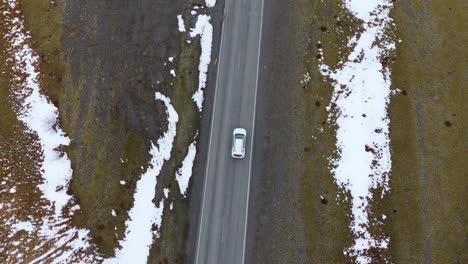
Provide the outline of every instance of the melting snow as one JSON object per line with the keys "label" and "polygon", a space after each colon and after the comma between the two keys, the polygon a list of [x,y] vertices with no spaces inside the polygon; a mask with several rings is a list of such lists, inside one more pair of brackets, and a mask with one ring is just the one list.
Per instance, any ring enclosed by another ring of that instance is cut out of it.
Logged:
{"label": "melting snow", "polygon": [[[13,76],[10,89],[11,96],[14,100],[14,109],[17,113],[18,119],[23,122],[31,133],[36,135],[41,148],[42,161],[37,162],[40,166],[39,171],[44,183],[37,186],[44,198],[48,200],[51,204],[41,209],[52,214],[30,222],[18,222],[15,215],[11,216],[4,228],[11,227],[10,235],[14,235],[19,231],[23,230],[33,234],[20,240],[15,241],[15,246],[22,246],[34,242],[36,250],[34,256],[41,255],[29,263],[50,262],[52,258],[54,263],[70,262],[74,255],[91,248],[87,230],[70,228],[69,216],[80,207],[76,205],[69,208],[68,215],[64,215],[62,210],[67,204],[72,206],[71,196],[66,193],[72,174],[70,161],[61,148],[68,145],[70,141],[58,124],[58,109],[41,92],[39,78],[40,74],[38,65],[40,65],[38,56],[30,46],[30,37],[24,26],[23,18],[16,8],[18,0],[3,0],[6,5],[2,5],[3,16],[2,21],[5,31],[2,37],[7,47],[4,55],[8,56],[7,63],[12,65],[11,72]],[[81,256],[82,261],[89,262],[97,259],[90,256]],[[10,193],[16,193],[18,189],[14,187],[10,189]],[[32,212],[24,212],[27,217],[34,218],[34,216],[27,214]],[[10,173],[8,177],[16,177]],[[11,253],[17,257],[20,255]],[[32,240],[39,238],[36,242]],[[43,254],[41,252],[49,250]]]}
{"label": "melting snow", "polygon": [[192,172],[194,161],[196,154],[196,140],[189,145],[187,156],[183,160],[181,168],[177,171],[176,175],[176,179],[179,185],[181,195],[186,195],[186,192],[188,187],[189,181],[192,175]]}
{"label": "melting snow", "polygon": [[[43,161],[41,164],[42,175],[44,182],[38,186],[45,197],[54,205],[56,216],[60,216],[62,208],[67,204],[71,197],[66,192],[68,184],[72,176],[72,171],[70,161],[65,152],[57,150],[61,147],[69,145],[70,141],[58,124],[58,110],[44,95],[40,93],[39,76],[39,72],[35,66],[38,62],[38,58],[29,45],[30,36],[25,34],[23,22],[17,16],[10,21],[15,25],[4,35],[4,39],[9,40],[14,50],[14,66],[13,70],[19,75],[26,76],[24,80],[14,92],[16,98],[22,101],[17,118],[22,121],[31,131],[37,134],[43,153]],[[16,1],[7,1],[11,7],[16,6]]]}
{"label": "melting snow", "polygon": [[216,3],[216,0],[205,0],[207,7],[214,7]]}
{"label": "melting snow", "polygon": [[199,84],[198,89],[192,97],[193,100],[196,104],[200,112],[202,111],[202,106],[204,98],[204,94],[203,90],[206,85],[208,66],[211,60],[212,44],[213,27],[210,23],[210,16],[204,15],[199,15],[196,23],[195,28],[191,29],[190,36],[193,38],[198,35],[202,36],[201,37],[201,51],[199,69]]}
{"label": "melting snow", "polygon": [[[331,102],[327,109],[332,112],[328,121],[336,120],[337,128],[337,140],[338,158],[331,161],[333,166],[332,171],[338,183],[352,194],[352,208],[353,220],[350,226],[351,231],[356,238],[352,247],[345,250],[345,254],[356,257],[358,263],[370,263],[371,261],[367,254],[370,249],[385,249],[388,245],[389,239],[384,236],[374,237],[369,230],[369,224],[368,201],[372,199],[371,189],[382,188],[382,195],[388,191],[388,183],[391,166],[388,131],[389,121],[387,114],[390,93],[390,71],[382,65],[381,58],[395,48],[394,43],[386,36],[387,28],[392,22],[389,13],[392,6],[391,1],[381,0],[360,1],[356,0],[344,0],[345,5],[355,16],[363,21],[364,32],[350,39],[347,47],[354,48],[348,58],[335,70],[330,69],[327,65],[321,64],[320,69],[323,75],[333,80],[334,91]],[[331,108],[336,103],[336,110]]]}
{"label": "melting snow", "polygon": [[182,15],[177,15],[178,23],[178,28],[179,32],[184,32],[186,31],[184,21],[182,17]]}
{"label": "melting snow", "polygon": [[15,233],[20,231],[23,230],[29,233],[30,232],[34,231],[34,227],[31,222],[25,221],[18,221],[18,222],[12,225],[12,233]]}
{"label": "melting snow", "polygon": [[146,171],[137,183],[134,195],[134,204],[129,213],[129,218],[126,222],[125,238],[119,242],[121,248],[116,250],[116,258],[108,259],[104,263],[146,263],[149,253],[150,247],[153,241],[152,227],[155,225],[161,226],[164,201],[161,201],[158,206],[153,203],[157,181],[157,178],[165,161],[169,160],[176,132],[176,125],[178,121],[178,115],[171,103],[169,98],[158,92],[156,94],[156,100],[161,100],[165,104],[168,117],[168,129],[157,142],[157,146],[152,143],[150,151],[152,158]]}

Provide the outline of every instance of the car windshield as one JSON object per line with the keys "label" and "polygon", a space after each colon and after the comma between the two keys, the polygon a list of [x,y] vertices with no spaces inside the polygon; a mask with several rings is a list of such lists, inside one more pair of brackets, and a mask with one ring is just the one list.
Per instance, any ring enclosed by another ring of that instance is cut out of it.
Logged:
{"label": "car windshield", "polygon": [[236,134],[235,137],[237,139],[243,139],[244,136],[240,134]]}

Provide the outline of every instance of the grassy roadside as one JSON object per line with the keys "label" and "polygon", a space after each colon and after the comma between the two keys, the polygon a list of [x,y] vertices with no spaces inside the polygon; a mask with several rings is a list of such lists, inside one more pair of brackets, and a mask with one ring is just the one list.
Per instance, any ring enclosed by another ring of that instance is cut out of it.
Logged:
{"label": "grassy roadside", "polygon": [[[144,54],[133,61],[125,61],[125,55],[109,57],[108,50],[118,50],[112,39],[122,39],[122,27],[127,31],[138,26],[119,22],[115,13],[106,11],[103,3],[78,3],[79,1],[57,1],[57,6],[52,6],[49,2],[28,0],[22,3],[27,28],[31,31],[35,48],[43,62],[45,91],[60,111],[62,126],[74,141],[67,151],[74,167],[74,177],[70,190],[75,196],[82,209],[83,213],[74,217],[74,224],[91,229],[91,235],[103,254],[111,256],[118,240],[122,238],[128,210],[132,206],[134,187],[148,161],[149,141],[158,139],[159,131],[165,131],[164,113],[160,103],[154,103],[154,92],[157,90],[170,97],[179,117],[171,160],[166,163],[161,171],[154,201],[158,204],[163,197],[163,188],[170,188],[169,198],[165,202],[163,224],[160,228],[161,238],[156,241],[151,249],[150,262],[157,263],[168,259],[172,261],[183,259],[186,227],[189,199],[181,198],[175,178],[175,172],[183,160],[199,126],[199,113],[191,97],[198,84],[198,62],[200,54],[198,40],[189,45],[185,41],[185,34],[171,33],[158,44],[157,55],[152,51],[141,48],[136,52]],[[177,23],[174,11],[179,12],[178,4],[168,3],[160,6],[170,22],[161,17],[162,34],[169,30],[175,33],[176,29],[165,25]],[[167,61],[168,53],[175,58],[177,78],[171,77],[165,63],[153,58],[162,57]],[[147,40],[135,43],[127,38],[119,43],[133,49],[154,43]],[[129,92],[126,99],[120,97],[126,83],[136,92]],[[121,105],[128,100],[136,100],[134,109]],[[186,11],[198,2],[188,1],[185,6]],[[139,115],[136,121],[122,113]],[[141,126],[136,125],[141,119],[149,121]],[[65,11],[79,14],[68,14],[66,20],[62,17]],[[108,49],[101,49],[101,43],[107,43]],[[126,180],[126,185],[120,185],[119,180]],[[149,63],[151,67],[143,68],[144,63]],[[168,210],[172,202],[174,207],[173,211]],[[117,216],[110,216],[113,208]],[[156,79],[162,82],[156,87]],[[151,31],[142,31],[142,36]],[[174,41],[179,48],[172,47]],[[144,38],[137,34],[134,38]],[[171,6],[166,11],[165,5]]]}
{"label": "grassy roadside", "polygon": [[[463,174],[466,169],[463,158],[465,137],[464,132],[467,111],[462,99],[466,96],[463,77],[467,67],[463,59],[467,50],[463,43],[467,42],[467,35],[463,29],[463,1],[448,1],[429,1],[397,2],[392,14],[397,25],[397,37],[404,41],[397,46],[396,62],[392,66],[392,77],[393,87],[404,91],[400,94],[392,97],[389,112],[391,123],[391,142],[393,165],[391,180],[391,193],[381,201],[374,201],[372,209],[388,216],[384,232],[390,239],[389,255],[391,260],[398,263],[465,263],[468,255],[462,249],[466,247],[466,230],[467,214],[463,212],[464,194],[467,190]],[[312,140],[306,141],[305,157],[309,165],[304,175],[305,219],[309,219],[307,228],[309,245],[309,254],[312,260],[318,263],[331,263],[344,262],[339,250],[350,245],[350,237],[339,235],[349,233],[341,206],[336,207],[334,199],[338,192],[327,169],[328,163],[325,158],[333,153],[334,142],[333,129],[323,124],[323,132],[314,131]],[[337,2],[325,4],[317,1],[313,7],[312,37],[309,52],[317,52],[316,39],[320,40],[326,65],[336,65],[338,57],[344,57],[337,48],[348,33],[337,34],[339,26],[350,24],[342,19]],[[305,89],[312,87],[307,94],[307,100],[312,104],[304,122],[311,122],[311,131],[327,118],[323,106],[328,104],[332,88],[323,85],[319,73],[312,70],[310,84]],[[306,72],[317,67],[312,59],[318,54],[306,54]],[[325,197],[321,206],[318,199],[319,194]],[[336,43],[328,47],[323,43]]]}
{"label": "grassy roadside", "polygon": [[467,189],[466,180],[467,165],[465,161],[467,108],[464,102],[466,95],[466,60],[468,35],[463,25],[467,23],[465,3],[459,0],[444,1],[440,0],[424,1],[417,0],[410,3],[405,1],[397,2],[392,15],[397,25],[397,37],[403,41],[397,45],[396,61],[392,68],[392,78],[393,88],[398,88],[404,91],[401,95],[394,96],[391,101],[389,112],[391,123],[391,143],[393,164],[391,180],[391,193],[383,200],[384,210],[389,217],[385,232],[390,236],[390,253],[394,262],[399,263],[464,263],[468,261],[466,250],[466,224],[468,220],[465,207]]}
{"label": "grassy roadside", "polygon": [[[76,215],[73,220],[76,225],[90,229],[93,242],[97,244],[103,254],[112,255],[118,240],[123,237],[124,222],[127,218],[127,213],[133,202],[134,187],[149,159],[148,151],[150,140],[156,139],[164,125],[159,123],[159,119],[164,113],[154,102],[154,92],[143,87],[151,87],[141,67],[134,67],[129,78],[123,77],[129,67],[124,60],[118,60],[109,66],[109,56],[94,44],[109,35],[110,41],[118,34],[114,28],[99,35],[98,18],[99,10],[104,10],[101,3],[77,3],[73,1],[58,1],[55,7],[47,1],[30,1],[22,2],[22,9],[25,15],[26,26],[31,32],[34,42],[34,49],[40,54],[45,78],[41,80],[47,88],[46,92],[60,111],[61,123],[64,130],[69,134],[73,141],[67,152],[72,162],[74,176],[69,192],[74,194],[82,209],[82,214]],[[147,103],[151,111],[145,111],[140,108],[126,109],[121,100],[123,91],[120,77],[142,96],[141,105]],[[122,115],[122,111],[139,114],[137,121],[129,120],[128,116]],[[68,16],[67,21],[62,21],[65,10],[81,14],[77,16]],[[135,122],[151,118],[151,122],[144,126],[135,125]],[[120,185],[119,180],[126,180],[126,185]],[[116,213],[115,217],[110,214],[113,209]],[[74,73],[72,81],[72,68]],[[158,124],[149,128],[153,124]]]}
{"label": "grassy roadside", "polygon": [[[187,192],[188,199],[180,194],[179,186],[175,178],[176,172],[181,165],[183,160],[188,152],[188,146],[197,138],[197,134],[200,124],[200,114],[196,106],[191,97],[198,88],[198,63],[201,51],[199,38],[192,40],[190,44],[186,42],[187,34],[181,33],[179,36],[179,45],[180,53],[175,59],[176,65],[176,77],[172,78],[166,82],[162,84],[161,89],[163,93],[170,94],[173,105],[179,116],[179,120],[177,126],[177,134],[174,140],[173,147],[170,160],[165,163],[158,179],[158,183],[155,200],[158,203],[164,197],[162,189],[166,188],[170,191],[168,197],[164,203],[164,210],[162,223],[160,229],[160,238],[156,240],[151,248],[149,259],[149,263],[186,263],[185,254],[185,250],[188,232],[188,216],[190,193],[190,188]],[[197,17],[189,14],[193,3],[189,0],[185,7],[183,18],[187,29],[191,23],[195,23]],[[173,210],[170,209],[172,203]]]}
{"label": "grassy roadside", "polygon": [[45,91],[49,97],[56,105],[63,100],[64,85],[68,82],[69,68],[65,60],[61,44],[61,31],[62,1],[57,1],[57,6],[51,5],[49,1],[42,1],[26,0],[21,2],[21,8],[24,14],[26,27],[30,31],[34,41],[34,47],[40,57],[42,69],[44,73],[41,81],[43,85],[42,89],[46,89]]}
{"label": "grassy roadside", "polygon": [[345,49],[348,36],[354,34],[355,21],[351,20],[339,5],[340,1],[297,1],[289,2],[277,0],[270,4],[265,10],[273,12],[265,16],[264,25],[264,39],[271,39],[271,43],[262,45],[262,58],[265,62],[261,79],[265,79],[260,85],[260,121],[265,123],[264,131],[260,132],[263,148],[262,173],[251,188],[254,195],[251,199],[258,210],[255,225],[256,246],[254,250],[255,263],[347,263],[342,251],[353,243],[349,229],[349,205],[342,200],[346,197],[339,189],[330,173],[328,157],[333,156],[335,149],[335,129],[327,123],[327,112],[325,108],[331,99],[333,88],[318,71],[318,60],[324,58],[325,63],[333,69],[349,51]]}
{"label": "grassy roadside", "polygon": [[349,229],[350,204],[345,201],[347,195],[337,186],[330,171],[328,158],[335,156],[335,127],[327,123],[328,112],[326,108],[330,101],[333,89],[329,82],[325,81],[318,70],[319,60],[321,60],[332,69],[336,67],[342,58],[346,58],[350,51],[346,46],[348,37],[354,35],[359,25],[345,9],[340,5],[341,1],[317,1],[305,5],[308,11],[304,15],[309,17],[309,42],[304,59],[305,71],[310,76],[310,80],[302,83],[307,109],[304,116],[305,131],[304,136],[304,154],[303,160],[305,168],[302,178],[301,198],[303,206],[302,210],[306,224],[306,230],[308,246],[308,254],[312,263],[345,263],[346,261],[343,250],[352,245],[352,238]]}

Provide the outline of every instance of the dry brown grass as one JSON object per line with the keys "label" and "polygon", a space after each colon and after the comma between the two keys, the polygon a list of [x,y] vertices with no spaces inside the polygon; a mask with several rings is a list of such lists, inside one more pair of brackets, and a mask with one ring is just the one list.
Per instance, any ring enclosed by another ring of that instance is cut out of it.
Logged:
{"label": "dry brown grass", "polygon": [[465,101],[466,95],[466,60],[468,35],[464,26],[467,22],[466,3],[459,0],[444,1],[440,0],[422,1],[397,1],[393,14],[397,27],[397,37],[403,41],[397,45],[396,63],[392,66],[392,76],[393,88],[400,88],[404,92],[392,98],[389,108],[393,165],[391,180],[391,193],[383,202],[383,209],[389,216],[385,232],[391,237],[390,253],[396,263],[464,263],[468,261],[466,235],[466,225],[468,218],[465,208],[467,188],[466,179],[466,147],[467,137],[466,131],[467,109]]}

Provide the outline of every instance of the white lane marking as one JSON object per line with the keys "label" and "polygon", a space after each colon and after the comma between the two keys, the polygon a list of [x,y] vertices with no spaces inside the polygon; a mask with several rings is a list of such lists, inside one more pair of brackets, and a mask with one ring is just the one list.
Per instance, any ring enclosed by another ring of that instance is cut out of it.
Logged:
{"label": "white lane marking", "polygon": [[218,68],[216,80],[214,99],[214,103],[213,107],[211,124],[210,133],[207,162],[205,176],[205,180],[203,194],[201,213],[199,227],[197,246],[196,256],[195,260],[195,264],[198,264],[199,258],[200,242],[202,234],[201,235],[203,222],[204,209],[206,194],[206,188],[208,180],[208,173],[210,161],[210,155],[212,143],[213,127],[216,111],[215,112],[216,106],[216,102],[218,87],[219,79],[219,75],[221,71],[222,64],[221,62],[222,60],[223,40],[225,21],[227,17],[228,0],[226,0],[224,10],[224,16],[222,24],[221,38],[219,55],[218,64]]}
{"label": "white lane marking", "polygon": [[248,213],[249,202],[250,190],[250,183],[252,166],[253,148],[255,126],[256,112],[258,86],[259,66],[260,62],[261,44],[262,36],[263,18],[264,4],[264,0],[262,0],[261,13],[260,30],[258,46],[257,70],[256,76],[256,80],[254,100],[254,111],[252,123],[252,137],[250,150],[249,171],[248,177],[247,196],[246,206],[245,209],[246,213],[245,222],[243,247],[242,258],[242,264],[244,264],[245,260],[246,242],[247,225]]}

